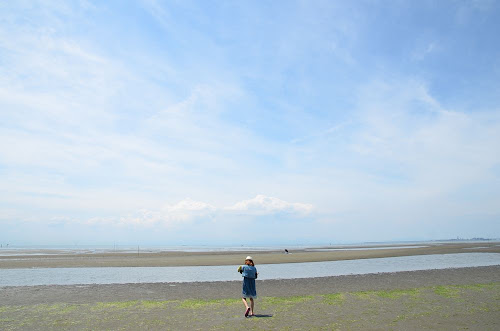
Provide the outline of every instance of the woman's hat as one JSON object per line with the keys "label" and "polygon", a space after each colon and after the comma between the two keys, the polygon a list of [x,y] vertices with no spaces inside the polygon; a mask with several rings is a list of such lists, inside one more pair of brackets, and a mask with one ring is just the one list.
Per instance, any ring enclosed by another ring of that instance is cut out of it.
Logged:
{"label": "woman's hat", "polygon": [[253,262],[253,258],[251,256],[247,256],[245,260],[252,260]]}

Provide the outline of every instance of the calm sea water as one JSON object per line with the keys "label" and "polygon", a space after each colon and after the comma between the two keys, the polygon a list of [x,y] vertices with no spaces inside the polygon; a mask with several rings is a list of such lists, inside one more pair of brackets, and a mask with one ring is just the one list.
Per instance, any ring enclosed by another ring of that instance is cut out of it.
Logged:
{"label": "calm sea water", "polygon": [[[41,255],[87,254],[108,253],[134,253],[139,252],[143,253],[152,252],[171,252],[175,251],[188,252],[213,252],[250,251],[264,251],[283,250],[283,246],[194,246],[190,245],[182,246],[142,246],[120,245],[115,246],[111,245],[101,245],[103,246],[89,245],[69,246],[63,245],[39,245],[35,246],[3,246],[0,250],[0,256],[13,256],[30,255],[34,256]],[[300,249],[304,249],[310,246],[288,246],[288,248],[293,250]]]}
{"label": "calm sea water", "polygon": [[346,247],[340,248],[309,248],[305,250],[307,251],[347,251],[368,250],[377,250],[398,249],[420,248],[430,247],[421,245],[419,246],[415,245],[413,246],[393,246],[371,247],[360,247],[350,248]]}
{"label": "calm sea water", "polygon": [[[238,266],[191,266],[187,267],[132,267],[74,268],[9,269],[0,270],[0,286],[64,285],[83,284],[143,283],[170,282],[193,282],[226,281],[240,280],[241,276],[236,270]],[[298,263],[257,265],[260,280],[304,278],[360,274],[437,269],[500,265],[500,253],[462,253],[454,254],[426,255],[338,261]]]}
{"label": "calm sea water", "polygon": [[[331,244],[317,245],[285,245],[247,246],[241,245],[237,246],[189,245],[181,245],[177,246],[167,245],[66,245],[9,245],[3,244],[0,248],[0,256],[39,255],[84,254],[109,253],[134,253],[138,251],[143,252],[167,252],[172,251],[195,252],[216,252],[239,251],[249,252],[250,251],[262,251],[283,250],[286,248],[291,251],[296,250],[320,251],[345,250],[366,250],[389,249],[398,249],[419,248],[444,244],[449,242],[444,241],[440,242],[422,242],[390,242],[368,243],[356,243],[332,245]],[[467,243],[472,243],[475,241],[467,241]]]}

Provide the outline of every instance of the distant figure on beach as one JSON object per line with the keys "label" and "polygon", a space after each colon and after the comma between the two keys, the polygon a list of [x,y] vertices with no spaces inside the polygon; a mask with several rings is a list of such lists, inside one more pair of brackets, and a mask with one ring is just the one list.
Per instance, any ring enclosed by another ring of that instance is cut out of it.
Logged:
{"label": "distant figure on beach", "polygon": [[285,249],[285,254],[288,254],[289,253],[288,249]]}
{"label": "distant figure on beach", "polygon": [[[251,256],[247,256],[245,260],[245,264],[243,266],[239,266],[238,271],[242,274],[243,278],[242,294],[242,300],[246,308],[244,316],[246,317],[251,316],[255,316],[254,311],[254,300],[257,296],[256,290],[255,281],[258,275],[255,265]],[[248,305],[247,298],[249,298],[251,303],[250,308]]]}

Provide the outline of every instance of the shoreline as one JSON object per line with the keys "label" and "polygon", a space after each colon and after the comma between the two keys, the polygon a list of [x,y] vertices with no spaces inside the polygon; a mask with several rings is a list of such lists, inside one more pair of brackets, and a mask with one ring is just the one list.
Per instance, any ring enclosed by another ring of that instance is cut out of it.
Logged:
{"label": "shoreline", "polygon": [[[13,287],[0,287],[0,295],[2,299],[0,306],[35,304],[109,302],[139,300],[175,300],[198,299],[210,300],[217,299],[239,298],[241,290],[241,281],[224,281],[220,282],[164,283],[148,283],[72,285],[25,286]],[[500,266],[462,268],[450,269],[440,269],[372,274],[278,280],[257,280],[258,295],[262,297],[282,297],[306,295],[316,295],[349,292],[402,289],[448,285],[462,285],[500,282]]]}
{"label": "shoreline", "polygon": [[0,269],[37,268],[71,268],[94,267],[152,267],[238,265],[242,263],[245,256],[252,255],[257,264],[269,264],[292,263],[334,261],[422,255],[465,253],[500,253],[500,242],[482,242],[480,243],[461,243],[427,244],[423,247],[411,247],[414,245],[389,245],[385,247],[377,245],[372,245],[377,249],[369,249],[373,246],[346,246],[344,250],[339,250],[340,246],[330,247],[323,247],[319,250],[310,251],[306,249],[290,250],[290,254],[285,254],[281,251],[273,250],[268,251],[252,250],[239,251],[195,252],[170,251],[164,252],[140,252],[139,254],[130,252],[113,252],[89,254],[85,253],[76,253],[66,254],[54,252],[44,255],[47,251],[42,249],[30,254],[23,255],[21,250],[19,255],[0,256]]}

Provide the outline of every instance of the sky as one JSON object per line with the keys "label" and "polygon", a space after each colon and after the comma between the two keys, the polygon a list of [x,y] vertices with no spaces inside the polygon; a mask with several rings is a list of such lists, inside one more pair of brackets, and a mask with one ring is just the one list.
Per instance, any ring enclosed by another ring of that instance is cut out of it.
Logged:
{"label": "sky", "polygon": [[500,238],[500,19],[500,1],[437,1],[188,1],[133,0],[127,1],[77,1],[21,0],[0,2],[0,243],[13,245],[46,244],[257,245],[312,244],[484,237]]}

